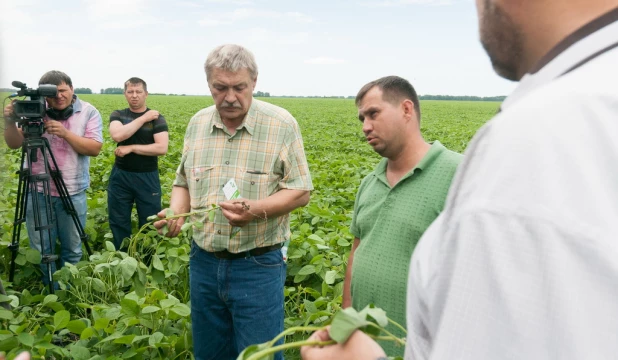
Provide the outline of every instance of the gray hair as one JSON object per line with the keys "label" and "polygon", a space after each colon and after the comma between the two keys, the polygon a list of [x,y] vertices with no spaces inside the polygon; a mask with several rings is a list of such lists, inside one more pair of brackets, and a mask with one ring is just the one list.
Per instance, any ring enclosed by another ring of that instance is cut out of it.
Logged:
{"label": "gray hair", "polygon": [[239,72],[243,67],[247,69],[253,81],[257,80],[258,70],[253,54],[248,50],[240,45],[230,44],[225,44],[217,47],[210,52],[204,65],[208,82],[210,80],[213,69],[216,68],[231,72]]}

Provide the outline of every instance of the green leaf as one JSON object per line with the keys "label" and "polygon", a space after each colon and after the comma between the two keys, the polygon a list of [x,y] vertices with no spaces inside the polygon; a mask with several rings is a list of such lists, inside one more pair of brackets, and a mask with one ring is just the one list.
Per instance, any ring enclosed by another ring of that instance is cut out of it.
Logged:
{"label": "green leaf", "polygon": [[330,337],[338,343],[344,343],[354,331],[368,324],[365,318],[355,310],[350,307],[340,311],[334,315],[329,332]]}
{"label": "green leaf", "polygon": [[58,296],[51,294],[45,297],[42,304],[45,305],[52,302],[56,302],[58,300]]}
{"label": "green leaf", "polygon": [[184,223],[181,227],[181,231],[184,232],[191,228],[193,224],[191,222],[188,222]]}
{"label": "green leaf", "polygon": [[70,354],[72,359],[77,360],[85,360],[90,359],[91,355],[89,350],[85,347],[74,344],[71,344],[69,348]]}
{"label": "green leaf", "polygon": [[[193,225],[197,229],[201,229],[199,230],[203,229],[204,225],[204,223],[200,222],[194,222]],[[214,217],[213,215],[213,219],[214,221]]]}
{"label": "green leaf", "polygon": [[80,334],[87,328],[87,324],[84,320],[78,319],[79,320],[74,320],[69,322],[66,327],[69,331],[75,334]]}
{"label": "green leaf", "polygon": [[91,284],[93,289],[96,291],[103,293],[107,292],[107,290],[103,281],[97,278],[93,278]]}
{"label": "green leaf", "polygon": [[309,240],[313,240],[315,242],[323,245],[325,243],[323,239],[319,236],[315,234],[311,234],[308,238]]}
{"label": "green leaf", "polygon": [[106,250],[110,252],[112,252],[116,251],[116,249],[113,243],[109,241],[106,241],[105,244]]}
{"label": "green leaf", "polygon": [[58,312],[62,310],[64,310],[64,306],[61,303],[57,302],[51,302],[45,305],[51,309],[55,311],[53,312]]}
{"label": "green leaf", "polygon": [[350,245],[350,243],[346,240],[342,238],[340,238],[339,240],[338,238],[337,244],[342,247],[346,247]]}
{"label": "green leaf", "polygon": [[188,317],[190,314],[190,309],[187,305],[180,303],[175,305],[169,310],[180,316],[184,317]]}
{"label": "green leaf", "polygon": [[315,304],[307,299],[304,299],[303,301],[305,308],[306,311],[311,314],[318,312],[318,310]]}
{"label": "green leaf", "polygon": [[90,327],[89,327],[85,329],[84,329],[80,335],[80,339],[85,340],[89,339],[93,336],[97,334],[96,330],[94,328]]}
{"label": "green leaf", "polygon": [[140,312],[140,310],[139,306],[136,301],[133,300],[126,297],[121,300],[121,306],[122,312],[128,315],[133,316],[138,316]]}
{"label": "green leaf", "polygon": [[268,348],[269,348],[269,344],[267,343],[261,343],[263,344],[258,344],[249,346],[242,351],[239,355],[236,360],[244,360],[248,359],[253,355],[259,352]]}
{"label": "green leaf", "polygon": [[158,215],[156,214],[152,215],[147,217],[147,221],[151,221],[150,222],[154,221],[158,219]]}
{"label": "green leaf", "polygon": [[131,344],[136,335],[134,334],[129,334],[131,335],[126,335],[118,338],[113,341],[113,343],[122,344]]}
{"label": "green leaf", "polygon": [[388,319],[386,313],[383,309],[376,307],[372,304],[363,309],[360,313],[360,314],[364,314],[368,315],[375,320],[376,323],[380,326],[384,328],[388,325]]}
{"label": "green leaf", "polygon": [[121,269],[123,278],[127,281],[130,280],[133,275],[137,269],[138,264],[137,260],[132,257],[126,257],[121,261],[119,265]]}
{"label": "green leaf", "polygon": [[18,334],[17,338],[21,344],[26,346],[30,348],[33,346],[34,342],[34,336],[28,333],[23,332],[19,334]]}
{"label": "green leaf", "polygon": [[164,292],[158,289],[154,289],[150,295],[151,298],[155,300],[160,300],[158,301],[165,299],[166,297]]}
{"label": "green leaf", "polygon": [[8,310],[1,308],[0,309],[0,319],[8,320],[12,320],[13,318],[14,317],[12,312]]}
{"label": "green leaf", "polygon": [[148,314],[156,312],[160,310],[160,308],[156,306],[147,306],[142,309],[142,314]]}
{"label": "green leaf", "polygon": [[54,315],[54,327],[56,331],[62,329],[66,327],[70,320],[70,314],[67,310],[63,310],[58,312]]}
{"label": "green leaf", "polygon": [[212,211],[209,211],[208,220],[210,222],[214,222],[215,218],[215,214],[216,215],[214,210],[210,210]]}
{"label": "green leaf", "polygon": [[329,285],[332,285],[335,281],[337,273],[337,271],[333,270],[326,272],[324,281]]}
{"label": "green leaf", "polygon": [[[22,254],[18,254],[15,260],[15,263],[20,266],[24,266],[27,262],[27,261],[26,257]],[[17,339],[15,339],[15,342],[17,342]]]}
{"label": "green leaf", "polygon": [[313,265],[305,265],[298,273],[297,275],[309,275],[315,273],[315,266]]}
{"label": "green leaf", "polygon": [[26,249],[26,254],[25,252],[26,260],[29,262],[33,264],[40,264],[42,258],[40,252],[34,249],[28,248],[30,249]]}
{"label": "green leaf", "polygon": [[155,269],[162,271],[164,271],[164,267],[161,261],[157,255],[153,255],[152,260],[153,260],[152,264]]}
{"label": "green leaf", "polygon": [[0,341],[0,351],[10,351],[19,347],[19,342],[17,337],[16,336],[12,336],[12,337]]}
{"label": "green leaf", "polygon": [[[107,328],[108,324],[109,324],[110,320],[106,318],[100,318],[95,321],[95,323],[94,328],[97,330],[102,330],[106,328]],[[87,330],[86,328],[85,332]]]}
{"label": "green leaf", "polygon": [[165,211],[165,215],[166,219],[168,217],[174,216],[175,214],[173,210],[169,208],[168,207]]}
{"label": "green leaf", "polygon": [[150,338],[149,341],[149,345],[154,346],[155,346],[161,342],[164,337],[164,335],[163,334],[159,332],[155,332]]}
{"label": "green leaf", "polygon": [[179,303],[179,300],[175,298],[170,298],[162,300],[160,302],[161,307],[165,309],[165,308],[169,308],[173,306],[174,305]]}

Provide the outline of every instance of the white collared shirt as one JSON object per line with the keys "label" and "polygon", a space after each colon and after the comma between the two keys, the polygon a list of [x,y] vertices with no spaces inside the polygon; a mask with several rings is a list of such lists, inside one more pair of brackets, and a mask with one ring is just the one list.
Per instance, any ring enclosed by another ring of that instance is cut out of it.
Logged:
{"label": "white collared shirt", "polygon": [[502,112],[481,129],[470,144],[452,184],[444,211],[422,237],[413,255],[408,286],[408,337],[405,359],[618,359],[618,47],[609,50],[567,74],[561,75],[580,61],[618,41],[618,22],[614,22],[574,43],[535,73],[527,75],[512,95],[503,102]]}

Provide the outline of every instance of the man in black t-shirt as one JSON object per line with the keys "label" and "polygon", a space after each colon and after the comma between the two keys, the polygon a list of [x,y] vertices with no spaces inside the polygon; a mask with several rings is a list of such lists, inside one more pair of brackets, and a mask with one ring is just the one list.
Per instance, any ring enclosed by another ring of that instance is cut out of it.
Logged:
{"label": "man in black t-shirt", "polygon": [[158,111],[149,109],[146,105],[146,100],[148,95],[147,86],[144,80],[133,77],[126,81],[124,85],[124,94],[130,108],[114,111],[110,116],[109,130],[112,139],[118,143],[115,153],[115,163],[109,179],[108,192],[108,203],[109,223],[114,239],[114,244],[118,250],[124,239],[131,237],[131,213],[134,202],[136,204],[140,227],[147,222],[147,217],[158,213],[161,209],[161,190],[158,169],[158,156],[166,154],[168,147],[168,128],[165,119]]}

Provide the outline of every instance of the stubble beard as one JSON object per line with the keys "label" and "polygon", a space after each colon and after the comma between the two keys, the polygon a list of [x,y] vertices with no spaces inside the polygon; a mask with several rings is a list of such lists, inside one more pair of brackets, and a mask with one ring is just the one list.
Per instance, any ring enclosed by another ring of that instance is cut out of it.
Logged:
{"label": "stubble beard", "polygon": [[489,0],[484,0],[484,8],[479,22],[481,43],[489,57],[495,72],[500,76],[508,80],[517,81],[523,76],[523,71],[520,70],[523,60],[523,38],[521,30],[508,14],[500,7],[494,4]]}

